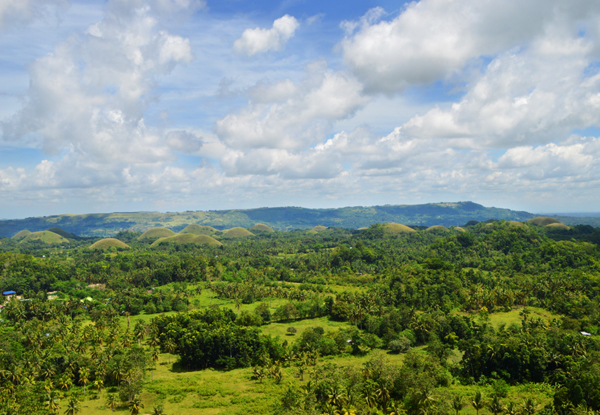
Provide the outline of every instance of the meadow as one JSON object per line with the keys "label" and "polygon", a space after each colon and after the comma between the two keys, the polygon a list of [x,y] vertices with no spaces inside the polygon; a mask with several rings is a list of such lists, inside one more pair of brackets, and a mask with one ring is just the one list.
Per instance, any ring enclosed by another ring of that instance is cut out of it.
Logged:
{"label": "meadow", "polygon": [[0,289],[17,291],[0,312],[0,413],[167,414],[476,414],[571,414],[600,410],[600,297],[600,250],[585,238],[587,228],[577,228],[581,239],[563,240],[565,230],[543,218],[528,222],[495,221],[468,224],[460,228],[411,228],[396,224],[375,225],[362,230],[320,227],[306,231],[275,232],[263,225],[223,232],[201,226],[183,227],[179,234],[155,228],[149,233],[125,231],[110,239],[27,240],[27,231],[2,241]]}

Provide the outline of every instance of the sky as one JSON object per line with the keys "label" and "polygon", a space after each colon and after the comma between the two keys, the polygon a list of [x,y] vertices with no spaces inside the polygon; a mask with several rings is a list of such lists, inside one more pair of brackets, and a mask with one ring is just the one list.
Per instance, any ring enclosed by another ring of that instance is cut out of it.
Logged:
{"label": "sky", "polygon": [[419,1],[211,0],[0,0],[0,218],[103,212],[205,210],[285,206],[318,208],[464,201],[533,212],[600,212],[600,3],[596,0],[423,0]]}

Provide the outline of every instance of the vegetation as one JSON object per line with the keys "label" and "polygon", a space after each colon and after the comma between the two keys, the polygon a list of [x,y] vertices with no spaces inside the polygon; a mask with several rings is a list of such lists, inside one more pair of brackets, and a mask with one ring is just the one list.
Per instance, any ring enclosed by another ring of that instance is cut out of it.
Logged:
{"label": "vegetation", "polygon": [[160,238],[155,241],[151,246],[157,246],[163,244],[175,243],[176,244],[189,244],[204,245],[219,246],[223,244],[211,237],[207,235],[199,235],[191,233],[183,233],[181,234],[176,234],[172,236]]}
{"label": "vegetation", "polygon": [[167,228],[164,228],[161,227],[157,228],[153,228],[149,229],[139,236],[139,239],[153,239],[169,237],[174,236],[176,233],[171,230]]}
{"label": "vegetation", "polygon": [[[37,240],[20,242],[6,237],[0,246],[0,291],[16,290],[0,312],[0,414],[102,413],[355,414],[576,414],[600,410],[600,255],[598,229],[585,225],[562,228],[503,221],[466,222],[461,230],[417,227],[410,232],[389,232],[390,224],[376,224],[361,230],[330,227],[322,231],[257,232],[243,238],[227,238],[222,231],[213,232],[216,239],[187,232],[156,240],[132,231],[120,232],[115,239],[131,248],[90,249],[91,242],[103,246],[109,243],[74,236],[65,244],[48,244]],[[198,238],[214,240],[217,244],[197,244]]]}
{"label": "vegetation", "polygon": [[185,228],[180,231],[180,233],[189,233],[199,235],[213,235],[218,230],[210,226],[203,226],[196,224],[192,224],[185,227]]}
{"label": "vegetation", "polygon": [[34,241],[39,241],[43,243],[50,244],[68,243],[69,241],[65,238],[60,235],[55,233],[51,231],[40,231],[34,232],[28,234],[19,241],[23,243]]}
{"label": "vegetation", "polygon": [[96,242],[90,246],[90,249],[103,249],[103,250],[112,248],[119,249],[129,249],[130,246],[123,242],[117,239],[113,238],[105,238],[107,239],[102,239]]}
{"label": "vegetation", "polygon": [[[493,218],[500,219],[522,221],[530,219],[536,216],[529,213],[496,208],[487,208],[472,202],[459,202],[396,206],[392,205],[365,207],[353,207],[334,209],[310,209],[291,207],[217,211],[193,211],[174,213],[145,212],[75,215],[60,215],[44,217],[0,221],[0,236],[9,237],[24,229],[35,231],[47,230],[53,227],[59,227],[67,232],[83,236],[113,236],[124,229],[130,229],[140,233],[155,227],[168,228],[175,232],[179,232],[191,224],[211,227],[221,230],[237,227],[249,228],[258,223],[265,224],[276,230],[311,229],[317,224],[327,227],[339,227],[356,229],[377,223],[394,222],[422,226],[442,225],[447,226],[455,226],[463,224],[470,220],[483,221]],[[579,223],[600,226],[600,218],[561,218],[560,220],[568,225]],[[159,235],[163,237],[171,235]]]}

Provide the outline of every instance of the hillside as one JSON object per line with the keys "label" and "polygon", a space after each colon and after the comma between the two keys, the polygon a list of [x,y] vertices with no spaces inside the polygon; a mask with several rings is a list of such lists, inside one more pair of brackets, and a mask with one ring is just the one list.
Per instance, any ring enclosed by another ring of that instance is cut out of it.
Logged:
{"label": "hillside", "polygon": [[[123,230],[131,230],[142,232],[155,227],[163,227],[178,232],[193,224],[201,226],[210,226],[218,230],[223,230],[235,227],[251,228],[258,222],[280,231],[294,229],[310,229],[317,225],[355,229],[369,226],[375,223],[400,223],[413,226],[461,226],[471,220],[484,221],[491,219],[502,219],[522,222],[534,218],[534,214],[522,211],[483,206],[472,202],[460,202],[456,203],[439,203],[415,205],[391,205],[364,207],[349,207],[333,209],[312,209],[296,207],[260,208],[243,210],[193,211],[169,213],[145,212],[73,215],[61,215],[13,220],[0,221],[0,237],[11,237],[24,228],[34,232],[58,227],[65,232],[81,236],[112,236]],[[556,217],[565,225],[587,224],[600,225],[600,218],[582,217],[566,217]]]}

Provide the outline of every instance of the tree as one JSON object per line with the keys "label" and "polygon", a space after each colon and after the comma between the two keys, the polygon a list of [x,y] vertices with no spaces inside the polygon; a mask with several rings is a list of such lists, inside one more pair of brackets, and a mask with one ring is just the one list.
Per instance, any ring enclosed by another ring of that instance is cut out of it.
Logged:
{"label": "tree", "polygon": [[461,396],[459,395],[454,395],[452,401],[451,405],[453,410],[455,411],[455,415],[458,415],[459,413],[464,407],[465,406]]}
{"label": "tree", "polygon": [[69,401],[66,411],[63,413],[66,415],[74,415],[80,412],[80,409],[78,405],[79,403],[78,399],[74,396],[72,396]]}
{"label": "tree", "polygon": [[108,394],[106,400],[106,404],[114,413],[114,411],[118,405],[118,399],[116,395],[117,394],[112,393],[110,394]]}
{"label": "tree", "polygon": [[133,415],[138,415],[143,408],[145,407],[140,398],[139,395],[135,395],[134,397],[129,403],[130,414]]}
{"label": "tree", "polygon": [[523,405],[523,413],[526,415],[534,415],[537,411],[537,402],[531,398],[527,398]]}
{"label": "tree", "polygon": [[504,406],[500,400],[498,396],[494,396],[491,401],[488,405],[489,410],[495,415],[501,414],[504,410]]}
{"label": "tree", "polygon": [[59,402],[60,400],[57,393],[54,391],[52,391],[46,395],[45,399],[44,404],[48,409],[48,410],[51,414],[55,414],[58,412],[59,408]]}
{"label": "tree", "polygon": [[483,394],[481,391],[477,391],[473,397],[471,401],[472,407],[476,410],[476,414],[479,415],[479,411],[484,408],[485,404],[485,403],[483,399]]}

